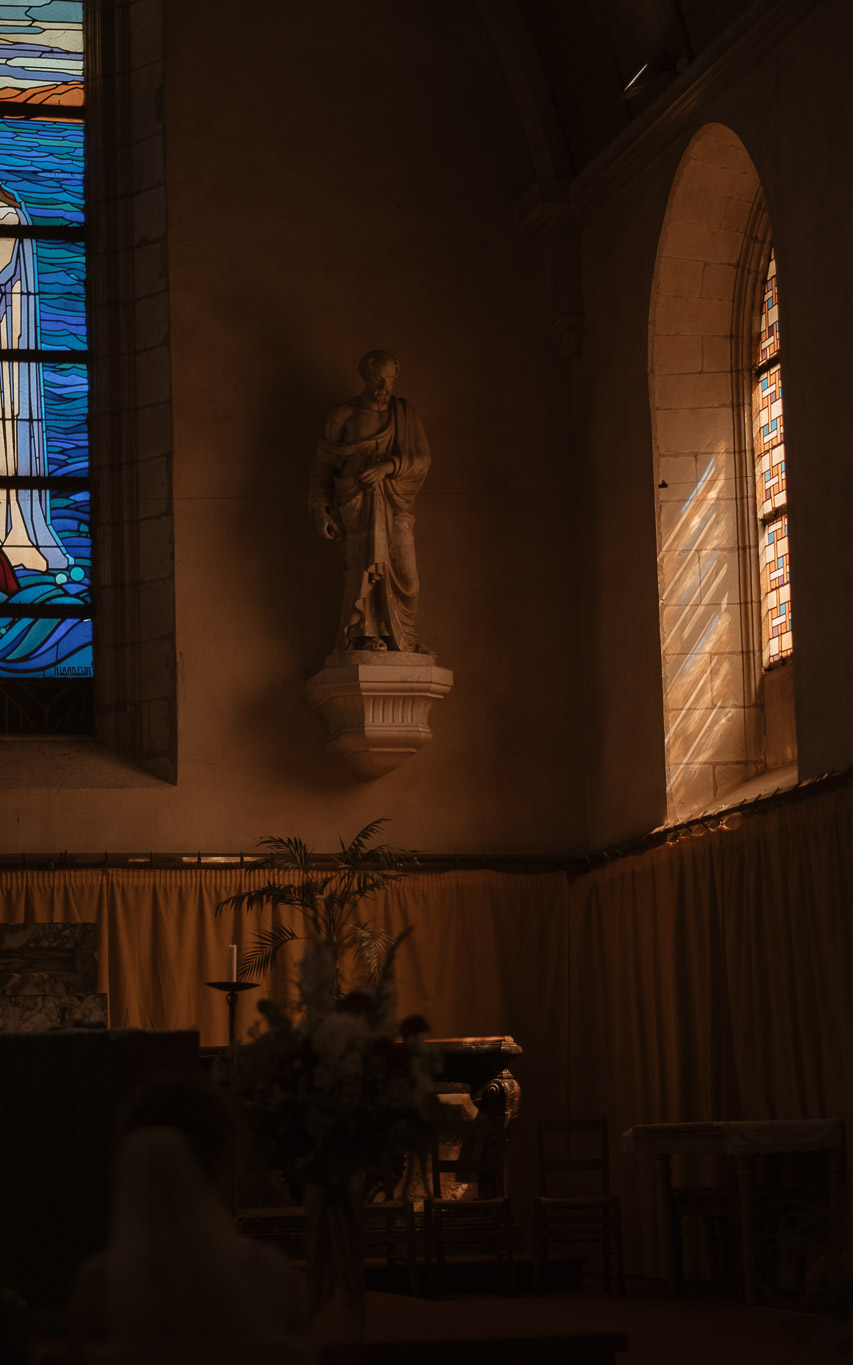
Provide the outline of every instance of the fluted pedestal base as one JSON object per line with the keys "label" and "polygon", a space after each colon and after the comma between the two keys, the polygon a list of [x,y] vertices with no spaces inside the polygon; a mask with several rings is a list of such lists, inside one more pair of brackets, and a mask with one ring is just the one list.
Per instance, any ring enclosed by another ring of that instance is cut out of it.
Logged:
{"label": "fluted pedestal base", "polygon": [[327,726],[327,746],[361,778],[371,780],[394,770],[432,738],[428,721],[432,703],[445,697],[453,686],[453,672],[437,666],[431,654],[358,651],[329,657],[323,670],[308,681],[305,692],[309,702],[322,716]]}

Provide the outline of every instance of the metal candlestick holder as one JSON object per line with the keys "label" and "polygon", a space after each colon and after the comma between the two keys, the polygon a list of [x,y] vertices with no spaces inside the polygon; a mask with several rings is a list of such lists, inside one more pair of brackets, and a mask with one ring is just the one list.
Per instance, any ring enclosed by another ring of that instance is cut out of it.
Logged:
{"label": "metal candlestick holder", "polygon": [[212,981],[204,983],[209,987],[228,992],[226,999],[229,1012],[229,1048],[234,1049],[236,1038],[236,1006],[239,992],[258,988],[258,982],[236,981]]}

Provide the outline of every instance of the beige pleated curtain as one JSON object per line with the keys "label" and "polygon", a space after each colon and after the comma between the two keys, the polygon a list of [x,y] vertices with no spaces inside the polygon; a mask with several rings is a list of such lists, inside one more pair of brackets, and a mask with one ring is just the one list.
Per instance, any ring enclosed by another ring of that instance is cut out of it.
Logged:
{"label": "beige pleated curtain", "polygon": [[[853,1132],[853,1002],[853,798],[847,786],[780,806],[726,828],[666,844],[571,881],[561,873],[514,875],[485,871],[425,873],[398,883],[374,902],[375,921],[394,932],[411,923],[415,931],[398,954],[399,1013],[423,1012],[437,1036],[513,1035],[525,1052],[512,1067],[523,1088],[523,1109],[515,1147],[513,1192],[525,1205],[531,1196],[535,1119],[538,1114],[609,1115],[615,1178],[623,1196],[629,1271],[661,1274],[659,1228],[653,1176],[645,1158],[623,1152],[617,1136],[634,1123],[722,1118],[845,1117]],[[151,1028],[198,1026],[203,1045],[226,1041],[227,1016],[224,998],[203,984],[227,976],[229,942],[245,951],[271,915],[215,914],[219,900],[266,879],[267,873],[202,867],[183,870],[83,870],[0,873],[4,922],[98,922],[100,929],[101,989],[109,991],[112,1026]],[[255,1016],[254,996],[284,996],[295,954],[260,991],[246,993],[238,1006],[241,1033]]]}

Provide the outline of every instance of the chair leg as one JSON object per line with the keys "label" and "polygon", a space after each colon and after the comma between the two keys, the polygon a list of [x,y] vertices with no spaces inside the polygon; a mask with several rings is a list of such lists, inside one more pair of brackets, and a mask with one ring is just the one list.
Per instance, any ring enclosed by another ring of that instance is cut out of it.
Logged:
{"label": "chair leg", "polygon": [[603,1254],[603,1288],[606,1293],[610,1293],[611,1281],[611,1268],[610,1264],[611,1254],[611,1240],[609,1234],[605,1233],[602,1244]]}
{"label": "chair leg", "polygon": [[425,1291],[428,1296],[433,1297],[444,1289],[446,1276],[444,1237],[440,1211],[430,1208],[425,1202],[424,1211],[424,1251]]}
{"label": "chair leg", "polygon": [[624,1295],[626,1291],[625,1284],[623,1247],[621,1229],[616,1234],[615,1242],[616,1252],[617,1287],[619,1295]]}
{"label": "chair leg", "polygon": [[506,1282],[507,1292],[512,1293],[515,1288],[515,1272],[513,1238],[513,1229],[511,1209],[508,1205],[505,1215],[506,1261]]}
{"label": "chair leg", "polygon": [[423,1249],[424,1271],[424,1294],[428,1296],[432,1293],[432,1244],[431,1213],[427,1201],[425,1201],[423,1211]]}
{"label": "chair leg", "polygon": [[409,1291],[412,1296],[417,1295],[418,1289],[416,1240],[414,1217],[414,1211],[409,1207],[405,1225],[406,1229],[406,1251],[408,1267],[408,1279]]}
{"label": "chair leg", "polygon": [[538,1204],[534,1204],[533,1233],[534,1285],[537,1292],[543,1292],[547,1257],[547,1239],[545,1233],[545,1220],[543,1210]]}
{"label": "chair leg", "polygon": [[445,1253],[445,1244],[443,1220],[441,1212],[436,1215],[436,1222],[434,1232],[434,1260],[436,1271],[435,1281],[437,1292],[441,1294],[447,1294],[447,1275]]}

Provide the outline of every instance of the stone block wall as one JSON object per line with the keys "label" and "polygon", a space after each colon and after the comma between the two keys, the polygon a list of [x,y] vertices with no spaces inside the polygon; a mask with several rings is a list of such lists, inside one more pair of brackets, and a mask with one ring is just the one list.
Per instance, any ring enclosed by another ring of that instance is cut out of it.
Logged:
{"label": "stone block wall", "polygon": [[171,477],[172,440],[165,168],[163,118],[163,40],[161,7],[146,0],[100,3],[92,4],[87,38],[92,85],[89,144],[90,287],[93,465],[98,491],[97,521],[96,684],[98,736],[107,746],[141,761],[160,777],[174,780],[176,765],[174,574]]}

